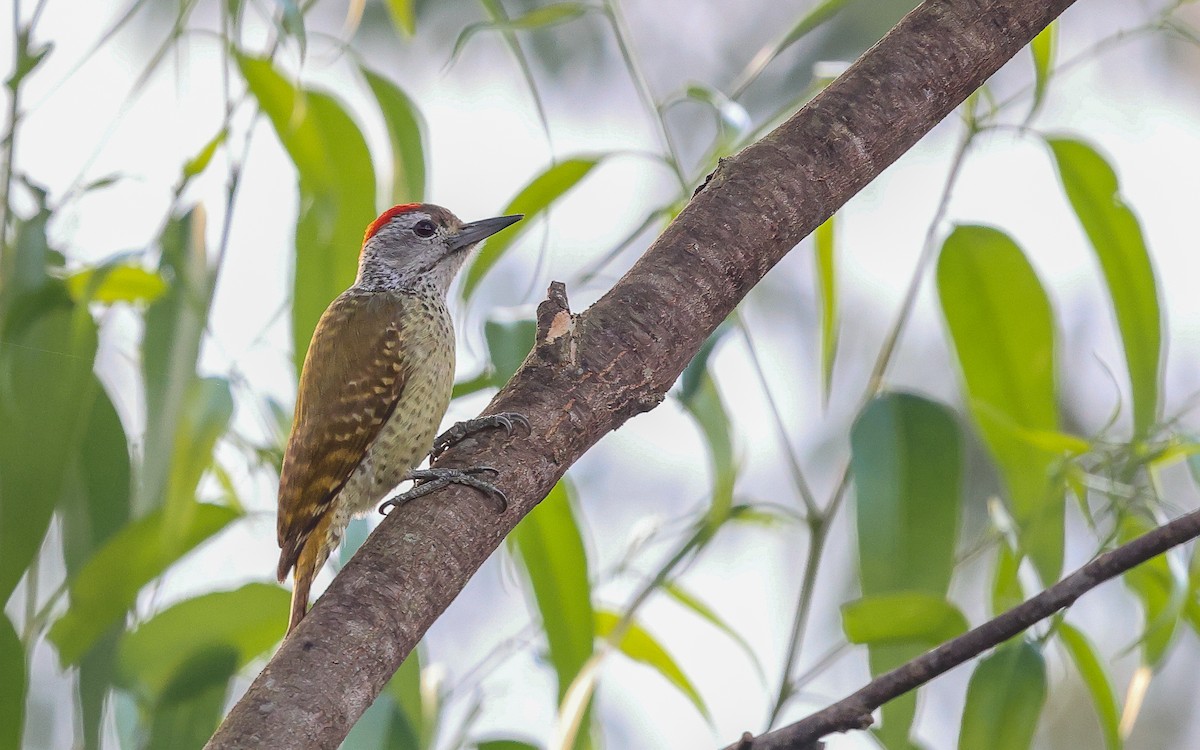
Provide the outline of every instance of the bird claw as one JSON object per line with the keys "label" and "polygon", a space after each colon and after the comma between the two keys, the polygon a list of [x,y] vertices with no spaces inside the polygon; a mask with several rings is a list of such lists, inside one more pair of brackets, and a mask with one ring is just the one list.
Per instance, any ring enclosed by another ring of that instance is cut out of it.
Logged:
{"label": "bird claw", "polygon": [[400,506],[452,484],[458,484],[473,488],[496,501],[497,513],[504,513],[508,507],[508,500],[505,493],[489,481],[477,477],[478,473],[499,476],[499,470],[489,466],[462,468],[433,468],[410,471],[406,478],[415,482],[415,486],[408,491],[381,504],[378,511],[385,516],[391,508]]}
{"label": "bird claw", "polygon": [[429,455],[432,460],[436,460],[444,451],[475,433],[487,429],[499,428],[504,430],[507,436],[512,436],[518,426],[524,428],[526,435],[532,434],[532,425],[527,418],[521,414],[513,412],[503,412],[497,414],[487,415],[455,424],[440,435],[435,439]]}

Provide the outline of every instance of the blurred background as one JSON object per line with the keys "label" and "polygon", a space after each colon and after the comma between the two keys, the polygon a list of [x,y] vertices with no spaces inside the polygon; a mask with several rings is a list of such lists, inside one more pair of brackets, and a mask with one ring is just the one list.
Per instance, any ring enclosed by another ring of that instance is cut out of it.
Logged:
{"label": "blurred background", "polygon": [[[911,0],[789,0],[778,2],[407,0],[6,0],[0,19],[0,55],[7,72],[0,277],[0,600],[0,748],[199,748],[273,651],[285,627],[288,590],[274,583],[277,473],[307,339],[323,307],[352,280],[363,228],[390,204],[428,199],[469,220],[520,210],[528,219],[485,246],[451,295],[458,330],[458,387],[445,424],[478,414],[532,344],[531,313],[551,280],[563,280],[577,312],[611,288],[715,166],[798,109],[917,4]],[[1191,470],[1200,348],[1196,207],[1200,179],[1200,6],[1187,2],[1083,0],[773,270],[712,338],[663,405],[603,439],[476,575],[346,741],[345,748],[709,748],[794,721],[856,689],[875,674],[1011,606],[1097,553],[1197,505]],[[1086,596],[1066,615],[886,709],[876,731],[829,738],[829,748],[1200,747],[1194,676],[1200,665],[1200,568],[1182,548]],[[356,520],[340,554],[343,562],[379,519]],[[317,580],[318,593],[337,570],[335,559]]]}

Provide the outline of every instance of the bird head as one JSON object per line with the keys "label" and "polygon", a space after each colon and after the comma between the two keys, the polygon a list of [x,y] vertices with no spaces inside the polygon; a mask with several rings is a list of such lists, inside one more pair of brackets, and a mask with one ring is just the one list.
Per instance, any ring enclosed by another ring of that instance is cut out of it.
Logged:
{"label": "bird head", "polygon": [[447,209],[431,204],[404,204],[390,208],[378,217],[366,230],[360,259],[357,284],[361,286],[378,286],[395,289],[431,288],[444,295],[472,249],[481,241],[521,219],[523,215],[508,215],[464,223]]}

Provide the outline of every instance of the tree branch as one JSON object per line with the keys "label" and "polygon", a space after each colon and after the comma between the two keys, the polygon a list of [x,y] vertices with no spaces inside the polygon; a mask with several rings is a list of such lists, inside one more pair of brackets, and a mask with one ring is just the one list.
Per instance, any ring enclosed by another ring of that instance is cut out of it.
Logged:
{"label": "tree branch", "polygon": [[878,677],[850,696],[795,723],[755,738],[745,735],[726,750],[819,750],[821,738],[832,733],[865,728],[872,723],[871,713],[888,701],[917,688],[955,667],[1019,634],[1032,625],[1073,604],[1079,597],[1102,583],[1200,535],[1200,511],[1192,511],[1096,558],[1041,593],[989,621]]}
{"label": "tree branch", "polygon": [[658,404],[705,339],[756,283],[795,245],[929,131],[1074,0],[927,0],[815,99],[765,138],[721,163],[702,190],[612,290],[583,314],[571,315],[560,284],[539,311],[539,344],[487,410],[523,412],[534,428],[528,439],[487,435],[449,449],[438,465],[490,465],[501,471],[498,483],[510,497],[509,511],[497,516],[469,489],[451,487],[418,500],[383,521],[274,656],[207,745],[210,750],[336,748],[420,638],[502,540],[582,454],[609,431]]}

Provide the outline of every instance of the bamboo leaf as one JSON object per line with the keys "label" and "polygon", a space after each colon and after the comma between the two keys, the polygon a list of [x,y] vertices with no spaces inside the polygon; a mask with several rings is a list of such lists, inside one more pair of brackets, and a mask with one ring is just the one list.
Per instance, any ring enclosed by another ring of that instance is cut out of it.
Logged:
{"label": "bamboo leaf", "polygon": [[[616,647],[627,657],[653,668],[686,697],[703,717],[711,723],[711,715],[698,691],[679,666],[657,639],[636,622],[627,622],[625,633]],[[596,632],[599,637],[606,637],[614,632],[622,618],[616,613],[600,609],[596,614]]]}
{"label": "bamboo leaf", "polygon": [[828,404],[833,380],[833,371],[837,352],[839,323],[835,257],[835,215],[831,217],[819,226],[814,233],[819,295],[821,303],[821,362],[823,403]]}
{"label": "bamboo leaf", "polygon": [[575,2],[559,2],[538,7],[512,19],[473,23],[464,28],[456,39],[451,56],[451,61],[458,59],[467,42],[478,33],[486,31],[511,31],[547,28],[577,19],[589,12],[599,10],[597,7]]}
{"label": "bamboo leaf", "polygon": [[962,372],[969,403],[980,433],[1000,470],[1019,530],[1022,549],[1030,555],[1044,582],[1056,581],[1062,569],[1065,496],[1052,471],[1062,455],[1039,447],[1013,431],[1013,426],[1031,433],[1060,433],[1056,403],[1054,323],[1049,302],[1035,273],[1017,245],[1000,231],[981,226],[959,226],[944,242],[937,269],[939,297]]}
{"label": "bamboo leaf", "polygon": [[1108,750],[1121,750],[1123,743],[1119,727],[1120,721],[1120,708],[1110,675],[1103,662],[1098,655],[1094,645],[1083,632],[1064,622],[1060,622],[1056,632],[1078,670],[1086,688],[1091,696]]}
{"label": "bamboo leaf", "polygon": [[1057,46],[1057,22],[1050,22],[1031,42],[1029,46],[1034,66],[1035,77],[1034,98],[1029,112],[1026,118],[1026,122],[1032,119],[1041,108],[1053,71],[1055,53]]}
{"label": "bamboo leaf", "polygon": [[[954,417],[944,406],[912,394],[887,394],[872,401],[857,419],[851,431],[851,465],[856,487],[856,505],[861,591],[868,600],[905,593],[922,592],[937,600],[944,599],[953,570],[962,481],[962,437]],[[915,717],[916,697],[915,691],[885,705],[881,724],[874,734],[887,748],[909,747],[908,733]],[[876,676],[901,664],[926,649],[927,644],[902,640],[869,647],[870,671]]]}
{"label": "bamboo leaf", "polygon": [[[84,437],[62,502],[63,554],[69,576],[75,575],[98,549],[123,527],[129,518],[132,493],[131,469],[128,440],[112,401],[97,383],[97,395],[93,402]],[[113,625],[79,663],[78,686],[83,748],[99,750],[107,696],[115,673],[116,642],[122,628]]]}
{"label": "bamboo leaf", "polygon": [[1160,311],[1156,276],[1137,217],[1123,200],[1116,174],[1104,158],[1088,144],[1070,138],[1050,138],[1047,142],[1053,153],[1064,190],[1099,260],[1113,305],[1124,348],[1131,383],[1134,431],[1138,437],[1145,437],[1157,422],[1162,348]]}
{"label": "bamboo leaf", "polygon": [[205,170],[210,163],[218,148],[225,143],[228,136],[228,130],[223,128],[211,139],[201,149],[195,156],[187,161],[183,166],[181,183],[185,183]]}
{"label": "bamboo leaf", "polygon": [[145,750],[171,750],[202,747],[219,723],[229,681],[236,670],[237,654],[235,649],[219,646],[195,655],[178,669],[151,712],[150,736]]}
{"label": "bamboo leaf", "polygon": [[1030,748],[1046,696],[1045,662],[1039,650],[1027,640],[1005,644],[979,663],[969,682],[958,746],[960,750],[976,750],[983,747],[992,750],[1024,750]]}
{"label": "bamboo leaf", "polygon": [[479,252],[466,271],[462,294],[464,300],[469,299],[481,280],[503,256],[506,251],[534,224],[533,220],[545,212],[556,201],[578,184],[600,162],[600,158],[575,158],[560,162],[549,167],[523,188],[504,210],[503,214],[523,214],[525,219],[510,230],[490,238]]}
{"label": "bamboo leaf", "polygon": [[962,491],[962,436],[953,414],[942,405],[914,395],[892,393],[874,399],[855,422],[851,435],[851,464],[857,492],[858,539],[862,595],[870,597],[905,591],[924,591],[939,598],[944,597],[952,574]]}
{"label": "bamboo leaf", "polygon": [[730,638],[741,649],[753,666],[759,677],[765,681],[765,674],[759,661],[748,641],[714,610],[675,581],[664,583],[662,590],[680,604],[693,612],[708,622]]}
{"label": "bamboo leaf", "polygon": [[1024,601],[1024,591],[1019,578],[1020,559],[1005,540],[998,545],[997,557],[993,582],[991,607],[993,615],[998,615],[1018,605]]}
{"label": "bamboo leaf", "polygon": [[0,314],[0,450],[0,564],[0,603],[5,602],[38,552],[65,488],[66,478],[84,447],[82,443],[93,402],[100,386],[91,372],[97,344],[95,325],[85,308],[73,306],[59,282],[48,282],[42,288],[13,299]]}
{"label": "bamboo leaf", "polygon": [[796,22],[778,42],[759,51],[732,87],[735,97],[743,91],[769,64],[790,47],[811,32],[829,20],[851,0],[823,0],[812,7],[803,15]]}
{"label": "bamboo leaf", "polygon": [[412,36],[415,32],[415,0],[384,0],[393,24],[402,36]]}
{"label": "bamboo leaf", "polygon": [[145,391],[147,420],[143,442],[144,452],[134,507],[134,515],[142,515],[164,503],[172,463],[177,451],[175,440],[186,397],[195,379],[200,346],[207,324],[213,283],[204,245],[205,214],[200,206],[182,215],[170,219],[160,238],[161,251],[159,273],[170,282],[167,291],[150,305],[146,311],[142,353],[142,369]]}
{"label": "bamboo leaf", "polygon": [[423,134],[425,127],[424,122],[416,105],[400,88],[382,76],[362,66],[362,71],[375,97],[385,121],[391,149],[392,182],[389,203],[396,204],[424,201],[426,181],[425,147]]}
{"label": "bamboo leaf", "polygon": [[431,734],[432,727],[427,726],[424,706],[421,689],[421,659],[419,649],[414,649],[404,661],[398,671],[389,682],[386,690],[395,705],[388,732],[388,750],[422,750]]}
{"label": "bamboo leaf", "polygon": [[542,620],[549,647],[550,659],[557,675],[559,701],[593,651],[595,635],[587,554],[571,502],[569,486],[561,480],[551,492],[518,526],[508,539],[526,574],[526,578]]}
{"label": "bamboo leaf", "polygon": [[188,526],[179,538],[165,535],[165,511],[158,510],[127,525],[93,556],[71,580],[69,587],[70,607],[50,628],[49,637],[58,650],[63,666],[76,663],[111,625],[119,621],[133,604],[140,589],[201,543],[215,535],[237,517],[237,513],[229,508],[207,504],[198,504]]}
{"label": "bamboo leaf", "polygon": [[899,591],[892,593],[862,598],[842,605],[841,609],[843,629],[851,643],[862,644],[916,643],[923,650],[958,636],[968,630],[968,622],[959,609],[941,597],[924,591]]}
{"label": "bamboo leaf", "polygon": [[103,265],[74,273],[66,278],[66,286],[73,299],[78,303],[96,302],[104,304],[146,302],[151,302],[161,296],[167,289],[167,284],[160,274],[130,263],[121,263],[113,265]]}
{"label": "bamboo leaf", "polygon": [[0,693],[0,750],[21,750],[24,721],[24,712],[27,684],[24,648],[10,620],[0,612],[0,683],[6,687]]}
{"label": "bamboo leaf", "polygon": [[502,388],[522,364],[533,347],[536,333],[536,323],[532,320],[523,320],[511,322],[489,321],[485,325],[485,336],[492,365],[488,384],[497,388]]}
{"label": "bamboo leaf", "polygon": [[[1167,555],[1159,555],[1125,573],[1123,577],[1126,586],[1141,600],[1145,625],[1140,640],[1145,664],[1156,668],[1165,656],[1171,644],[1187,598],[1187,584],[1181,570],[1177,570]],[[1154,526],[1149,521],[1133,515],[1127,515],[1120,520],[1118,527],[1118,540],[1123,545],[1152,530]]]}
{"label": "bamboo leaf", "polygon": [[185,600],[161,612],[123,636],[118,649],[118,680],[122,687],[151,702],[156,702],[169,687],[175,675],[200,656],[218,650],[235,654],[234,669],[240,669],[267,652],[279,641],[286,627],[290,600],[289,592],[275,585],[251,583],[235,590],[211,593]]}
{"label": "bamboo leaf", "polygon": [[269,60],[238,56],[238,63],[250,89],[269,118],[300,177],[300,209],[297,223],[292,325],[294,344],[294,363],[299,373],[318,319],[330,302],[354,282],[363,232],[375,215],[375,175],[367,145],[358,127],[335,98],[319,92],[297,89],[276,71]]}
{"label": "bamboo leaf", "polygon": [[223,378],[207,377],[193,381],[185,397],[174,440],[176,451],[172,461],[167,487],[165,531],[171,537],[181,536],[190,522],[190,516],[199,506],[196,502],[196,489],[205,471],[212,465],[214,450],[218,439],[225,433],[233,414],[233,400],[229,382]]}

